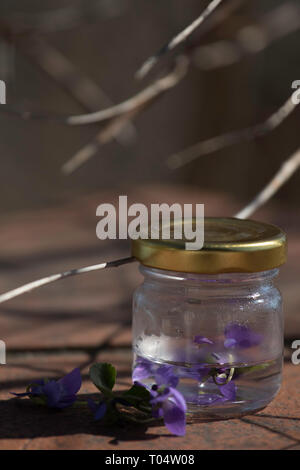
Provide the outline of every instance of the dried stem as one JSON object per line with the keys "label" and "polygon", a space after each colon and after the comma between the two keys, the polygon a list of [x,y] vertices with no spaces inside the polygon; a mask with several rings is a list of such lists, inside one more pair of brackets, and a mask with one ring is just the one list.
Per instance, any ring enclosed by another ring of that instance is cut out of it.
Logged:
{"label": "dried stem", "polygon": [[25,285],[0,295],[0,304],[21,295],[43,286],[60,280],[65,278],[98,270],[107,269],[112,267],[116,267],[136,261],[134,257],[129,257],[121,259],[95,265],[67,271],[62,273],[51,275],[46,277],[29,283]]}
{"label": "dried stem", "polygon": [[265,121],[263,123],[237,131],[233,131],[204,141],[190,147],[179,153],[171,155],[167,160],[167,165],[172,169],[177,169],[198,158],[239,143],[246,141],[250,141],[263,136],[273,131],[292,113],[299,103],[296,95],[300,92],[296,90],[282,106]]}
{"label": "dried stem", "polygon": [[[69,160],[62,166],[62,172],[67,175],[72,173],[96,154],[101,146],[108,143],[117,135],[119,135],[123,128],[127,125],[128,121],[132,120],[143,110],[153,103],[155,99],[160,95],[158,94],[154,94],[149,96],[146,100],[138,102],[135,108],[128,112],[117,117],[112,120],[99,132],[95,138],[81,149]],[[164,87],[168,84],[171,87],[176,85],[184,76],[188,63],[184,57],[178,63],[173,72],[163,78],[167,79],[164,84]],[[168,88],[163,88],[161,92],[166,91]]]}
{"label": "dried stem", "polygon": [[[142,107],[137,107],[134,111],[118,117],[112,120],[98,133],[94,139],[82,148],[70,159],[64,164],[62,168],[62,172],[66,175],[70,175],[72,173],[85,163],[91,158],[96,155],[102,145],[109,143],[111,140],[122,133],[123,128],[127,126],[128,122],[138,115]],[[150,104],[150,101],[147,103]]]}
{"label": "dried stem", "polygon": [[27,111],[23,111],[12,109],[6,106],[0,106],[0,112],[16,116],[26,120],[34,119],[55,121],[64,124],[73,126],[82,125],[87,125],[101,122],[129,113],[139,107],[154,99],[169,89],[174,87],[185,75],[187,71],[189,62],[187,58],[181,55],[177,60],[175,69],[167,75],[155,81],[146,88],[131,98],[117,105],[93,113],[70,116],[61,116],[46,114],[40,114]]}
{"label": "dried stem", "polygon": [[[213,15],[211,15],[205,23],[202,23],[201,30],[197,34],[197,41],[205,35],[211,31],[216,28],[222,23],[228,19],[246,0],[231,0],[226,3],[226,2],[222,4],[220,9],[217,9]],[[190,47],[193,49],[193,46]]]}
{"label": "dried stem", "polygon": [[[250,216],[259,208],[268,201],[295,172],[300,166],[300,149],[288,159],[284,163],[280,169],[265,188],[243,209],[234,216],[237,218],[244,219]],[[0,304],[21,295],[48,284],[73,276],[97,270],[107,269],[112,267],[116,267],[136,261],[137,260],[133,257],[126,258],[77,269],[70,270],[65,272],[48,276],[15,289],[1,295],[0,296]]]}
{"label": "dried stem", "polygon": [[[36,65],[76,100],[82,106],[88,111],[94,112],[102,106],[111,106],[112,102],[103,90],[94,81],[84,74],[63,54],[43,39],[36,36],[27,40],[17,41],[16,43],[19,49]],[[119,143],[123,145],[127,145],[133,141],[136,136],[136,131],[129,118],[122,128],[122,132],[118,132],[114,136]]]}
{"label": "dried stem", "polygon": [[279,170],[263,190],[243,209],[236,214],[235,217],[242,219],[248,218],[250,216],[264,204],[271,199],[276,192],[286,183],[297,170],[300,166],[300,149],[298,149],[290,158],[285,161]]}
{"label": "dried stem", "polygon": [[161,56],[166,54],[180,44],[187,40],[187,39],[205,20],[208,17],[212,14],[217,7],[221,4],[223,0],[212,0],[200,16],[181,32],[177,35],[169,42],[160,49],[157,53],[146,60],[146,61],[137,72],[136,75],[139,78],[143,78],[153,67],[157,63]]}

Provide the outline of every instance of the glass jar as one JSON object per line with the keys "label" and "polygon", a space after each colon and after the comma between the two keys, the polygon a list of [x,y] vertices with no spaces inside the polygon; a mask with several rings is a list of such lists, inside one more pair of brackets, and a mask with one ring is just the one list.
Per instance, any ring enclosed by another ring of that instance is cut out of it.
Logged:
{"label": "glass jar", "polygon": [[185,251],[182,245],[161,240],[137,240],[133,242],[133,255],[143,263],[140,269],[144,277],[144,283],[135,291],[133,305],[133,348],[134,354],[133,379],[142,382],[147,386],[154,385],[176,387],[183,395],[187,403],[188,411],[206,419],[235,417],[264,408],[274,397],[280,388],[283,352],[283,323],[281,294],[273,283],[278,273],[278,268],[285,260],[285,235],[277,227],[257,222],[234,219],[213,219],[205,218],[205,246],[199,251]]}

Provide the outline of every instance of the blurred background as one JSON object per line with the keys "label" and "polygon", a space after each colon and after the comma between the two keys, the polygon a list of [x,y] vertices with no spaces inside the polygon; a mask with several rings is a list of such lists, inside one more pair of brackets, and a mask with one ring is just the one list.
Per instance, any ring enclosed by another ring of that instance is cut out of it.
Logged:
{"label": "blurred background", "polygon": [[[113,138],[102,138],[102,144],[95,143],[95,137],[106,130],[110,122],[81,126],[66,125],[54,119],[22,119],[7,111],[11,109],[41,114],[65,116],[81,114],[103,109],[127,99],[174,70],[174,53],[169,54],[142,80],[137,80],[134,75],[144,61],[198,16],[208,4],[208,0],[43,0],[0,0],[0,78],[7,83],[7,106],[1,105],[0,114],[1,140],[0,203],[1,231],[0,279],[2,292],[40,276],[129,254],[128,242],[100,242],[96,238],[96,207],[103,202],[116,202],[119,194],[127,194],[131,202],[196,202],[205,204],[206,215],[233,215],[252,199],[268,182],[282,164],[299,147],[299,125],[300,109],[296,109],[281,125],[264,136],[219,150],[172,171],[166,163],[167,158],[199,142],[223,133],[262,123],[290,97],[292,83],[300,77],[299,47],[300,33],[300,8],[298,0],[227,0],[218,14],[214,15],[177,50],[190,59],[188,73],[173,87],[139,110]],[[10,317],[2,316],[1,323],[11,347],[34,345],[32,335],[36,330],[37,344],[55,340],[64,344],[66,336],[64,328],[57,332],[57,321],[64,322],[63,313],[85,312],[85,317],[67,326],[73,331],[86,331],[81,322],[89,322],[89,329],[95,322],[130,321],[131,292],[140,280],[136,265],[116,270],[74,278],[40,290],[3,307]],[[300,175],[299,171],[254,218],[279,225],[288,232],[290,256],[288,265],[282,269],[281,285],[286,301],[286,333],[288,338],[300,330],[298,285],[300,248],[299,241],[299,191]],[[61,167],[88,145],[94,146],[93,157],[67,176]],[[99,305],[104,311],[99,318]]]}
{"label": "blurred background", "polygon": [[[297,0],[257,0],[236,2],[237,8],[218,24],[196,32],[188,42],[186,50],[192,49],[190,68],[185,78],[175,87],[157,99],[138,115],[126,135],[101,146],[94,157],[69,176],[62,175],[61,166],[95,137],[102,124],[73,127],[54,122],[28,121],[0,114],[1,137],[0,208],[1,213],[56,204],[80,194],[86,194],[105,189],[112,189],[118,194],[127,193],[136,186],[172,183],[226,193],[242,203],[253,197],[298,145],[299,110],[295,111],[277,130],[262,138],[233,146],[197,160],[173,172],[166,164],[167,157],[196,143],[219,134],[262,122],[291,95],[291,82],[300,78],[299,48],[300,28],[300,10]],[[2,0],[0,8],[0,79],[7,81],[7,105],[21,110],[68,115],[80,114],[124,101],[170,69],[170,60],[166,60],[141,82],[134,78],[135,73],[147,57],[156,51],[175,34],[197,17],[207,4],[207,0],[166,0],[162,1],[132,0],[43,0]],[[299,173],[275,197],[279,203],[298,206]],[[81,81],[88,80],[91,89],[89,97],[79,90]],[[217,56],[206,45],[221,44]],[[62,79],[58,78],[65,66],[72,68]],[[235,58],[229,46],[236,43]],[[266,46],[259,48],[266,38]]]}

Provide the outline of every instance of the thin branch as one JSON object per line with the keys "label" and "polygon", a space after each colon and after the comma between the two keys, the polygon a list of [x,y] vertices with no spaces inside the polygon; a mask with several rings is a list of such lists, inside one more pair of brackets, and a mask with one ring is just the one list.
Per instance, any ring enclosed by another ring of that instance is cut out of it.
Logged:
{"label": "thin branch", "polygon": [[[244,219],[249,217],[259,208],[269,200],[288,180],[297,170],[300,166],[300,149],[299,149],[287,160],[286,160],[280,169],[264,189],[243,209],[234,216],[237,218]],[[0,295],[0,304],[26,293],[43,286],[69,277],[97,270],[107,269],[112,267],[116,267],[136,261],[135,257],[129,257],[121,259],[82,268],[70,270],[65,272],[48,276],[15,289]]]}
{"label": "thin branch", "polygon": [[265,121],[252,127],[248,127],[244,129],[227,133],[201,142],[188,148],[181,152],[170,156],[167,160],[167,165],[172,169],[177,169],[203,156],[242,142],[250,141],[263,136],[273,131],[292,113],[299,103],[297,96],[300,92],[296,90],[282,106]]}
{"label": "thin branch", "polygon": [[[64,55],[54,47],[39,37],[35,37],[28,40],[17,41],[16,43],[20,50],[44,72],[76,100],[82,106],[89,111],[95,111],[102,106],[111,106],[112,102],[103,90],[94,81],[84,74]],[[133,141],[136,136],[136,131],[129,118],[120,131],[114,135],[115,139],[122,145],[127,145]]]}
{"label": "thin branch", "polygon": [[[98,133],[94,139],[82,148],[70,159],[62,166],[62,171],[65,175],[69,175],[75,171],[84,164],[90,159],[97,154],[101,146],[110,142],[112,139],[117,137],[122,131],[129,121],[134,119],[146,105],[142,107],[138,107],[131,112],[113,119]],[[153,102],[148,101],[147,105],[149,105]]]}
{"label": "thin branch", "polygon": [[286,183],[297,170],[300,166],[300,149],[298,149],[290,158],[285,161],[279,170],[267,185],[246,207],[240,211],[234,216],[237,218],[244,219],[250,216],[264,204],[271,199],[276,192]]}
{"label": "thin branch", "polygon": [[70,270],[62,273],[51,275],[41,279],[34,281],[15,289],[0,295],[0,304],[21,295],[43,286],[69,277],[90,272],[93,271],[107,269],[112,267],[116,267],[136,261],[136,259],[132,257],[129,257],[121,259],[81,268]]}
{"label": "thin branch", "polygon": [[244,57],[262,52],[269,47],[286,36],[300,30],[300,6],[290,2],[280,6],[265,14],[258,22],[243,27],[237,34],[235,40],[224,40],[198,47],[193,53],[193,59],[196,66],[202,70],[206,71],[234,64],[243,59]]}
{"label": "thin branch", "polygon": [[166,54],[172,50],[181,43],[185,42],[190,35],[204,22],[206,18],[210,16],[222,2],[224,0],[212,0],[200,16],[181,32],[177,35],[169,42],[165,45],[154,55],[147,59],[138,71],[137,70],[136,76],[141,79],[149,72],[162,56]]}
{"label": "thin branch", "polygon": [[[114,137],[120,133],[129,120],[133,120],[139,113],[155,101],[160,94],[154,94],[149,96],[146,100],[138,102],[135,108],[130,111],[115,118],[110,122],[97,134],[95,138],[81,149],[69,160],[62,166],[62,172],[67,175],[71,174],[96,154],[101,146],[111,141]],[[164,87],[168,82],[170,86],[175,86],[184,76],[187,69],[188,63],[185,58],[181,58],[174,70],[167,76],[163,78],[166,79]],[[168,88],[164,88],[161,93],[167,89]]]}
{"label": "thin branch", "polygon": [[174,87],[185,75],[187,71],[189,62],[187,58],[183,56],[177,58],[175,69],[170,73],[162,78],[158,79],[136,95],[121,103],[103,110],[87,114],[68,116],[61,116],[35,113],[30,111],[23,111],[12,109],[3,104],[0,108],[0,113],[9,114],[27,120],[41,120],[54,121],[63,124],[72,126],[83,125],[87,125],[101,122],[129,113],[137,108],[154,99],[169,89]]}
{"label": "thin branch", "polygon": [[[246,1],[244,0],[231,0],[222,4],[220,8],[215,11],[214,15],[212,15],[202,24],[201,29],[197,34],[197,41],[202,37],[219,26],[222,23],[232,16],[235,11]],[[192,50],[193,48],[192,44],[191,46]]]}

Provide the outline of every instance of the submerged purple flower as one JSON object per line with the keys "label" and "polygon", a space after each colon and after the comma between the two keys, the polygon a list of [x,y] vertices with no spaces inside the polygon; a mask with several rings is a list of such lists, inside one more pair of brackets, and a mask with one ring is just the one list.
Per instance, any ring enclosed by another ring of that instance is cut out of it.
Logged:
{"label": "submerged purple flower", "polygon": [[167,365],[162,365],[156,370],[154,375],[155,377],[156,384],[159,386],[164,385],[169,386],[175,388],[177,387],[179,380],[178,376],[176,376],[173,372],[174,369],[173,366]]}
{"label": "submerged purple flower", "polygon": [[194,365],[188,368],[183,368],[179,370],[179,378],[191,378],[200,382],[208,376],[209,372],[209,370],[204,366],[198,365]]}
{"label": "submerged purple flower", "polygon": [[185,414],[187,410],[185,399],[179,391],[172,387],[167,387],[159,390],[157,386],[153,386],[151,392],[152,398],[150,402],[152,406],[152,413],[154,418],[163,418],[165,425],[170,432],[178,436],[183,436],[185,433],[186,419]]}
{"label": "submerged purple flower", "polygon": [[177,386],[179,380],[177,376],[173,374],[174,367],[171,365],[165,364],[158,367],[153,365],[148,359],[143,358],[139,358],[133,371],[132,375],[132,379],[134,383],[139,382],[150,377],[150,376],[154,376],[155,381],[158,386],[164,385],[173,387]]}
{"label": "submerged purple flower", "polygon": [[205,393],[199,396],[197,402],[200,405],[206,406],[210,406],[219,403],[223,403],[228,401],[232,402],[236,400],[236,384],[233,382],[235,381],[231,381],[226,384],[222,385],[220,381],[219,390],[222,394],[212,393]]}
{"label": "submerged purple flower", "polygon": [[152,371],[152,363],[148,360],[144,358],[139,358],[135,366],[133,371],[132,378],[133,382],[142,380],[147,378],[151,375]]}
{"label": "submerged purple flower", "polygon": [[196,335],[194,338],[193,342],[197,344],[210,344],[210,345],[214,344],[214,342],[210,340],[210,339],[200,335]]}
{"label": "submerged purple flower", "polygon": [[225,337],[224,346],[227,348],[234,348],[245,349],[254,346],[256,346],[262,342],[263,336],[257,333],[252,330],[248,326],[242,325],[236,323],[232,323],[227,325],[224,332]]}
{"label": "submerged purple flower", "polygon": [[76,394],[81,387],[82,381],[80,371],[77,367],[75,369],[65,376],[57,381],[53,380],[39,380],[30,385],[28,393],[13,393],[17,396],[27,396],[31,398],[41,398],[48,407],[61,409],[72,405],[76,399]]}
{"label": "submerged purple flower", "polygon": [[221,392],[221,393],[226,400],[231,401],[235,401],[236,399],[236,383],[235,385],[234,381],[231,381],[226,384],[218,386]]}

